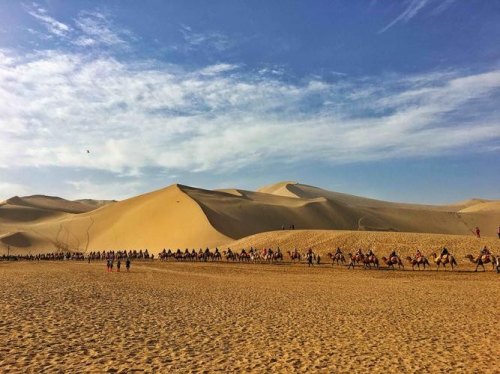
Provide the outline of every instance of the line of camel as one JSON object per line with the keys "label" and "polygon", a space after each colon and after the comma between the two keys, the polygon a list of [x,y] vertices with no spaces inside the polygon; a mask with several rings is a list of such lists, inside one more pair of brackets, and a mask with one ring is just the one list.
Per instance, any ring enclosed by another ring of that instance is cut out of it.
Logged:
{"label": "line of camel", "polygon": [[[365,268],[369,269],[373,267],[379,269],[381,262],[389,268],[395,269],[396,265],[400,269],[405,267],[401,258],[393,253],[387,257],[383,257],[379,260],[375,253],[364,254],[360,251],[354,254],[349,253],[347,256],[349,260],[348,268],[354,268],[355,265],[361,265]],[[406,259],[412,267],[413,270],[417,269],[420,270],[422,265],[424,270],[431,267],[431,262],[435,264],[438,271],[441,266],[445,270],[449,264],[452,270],[459,264],[456,259],[451,253],[446,253],[438,255],[434,252],[430,256],[431,261],[427,257],[419,253],[414,256],[407,256]],[[476,265],[475,272],[480,266],[485,271],[485,264],[491,263],[493,269],[500,273],[500,257],[487,253],[483,253],[474,257],[471,253],[464,257]],[[334,253],[327,253],[332,260],[332,264],[343,265],[348,263],[343,253],[340,248]]]}

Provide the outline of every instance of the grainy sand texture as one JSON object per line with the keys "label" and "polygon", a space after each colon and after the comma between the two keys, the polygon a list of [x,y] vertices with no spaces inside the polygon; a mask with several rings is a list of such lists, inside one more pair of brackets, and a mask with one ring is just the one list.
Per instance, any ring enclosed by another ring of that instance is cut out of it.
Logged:
{"label": "grainy sand texture", "polygon": [[33,372],[163,372],[167,373],[230,372],[313,372],[324,373],[347,372],[371,372],[426,373],[431,372],[498,373],[500,366],[500,341],[498,332],[500,283],[497,273],[414,271],[353,270],[327,265],[309,268],[302,264],[268,265],[212,263],[137,262],[132,263],[132,272],[106,273],[104,263],[68,262],[37,262],[0,263],[0,282],[2,286],[2,302],[0,308],[0,373]]}

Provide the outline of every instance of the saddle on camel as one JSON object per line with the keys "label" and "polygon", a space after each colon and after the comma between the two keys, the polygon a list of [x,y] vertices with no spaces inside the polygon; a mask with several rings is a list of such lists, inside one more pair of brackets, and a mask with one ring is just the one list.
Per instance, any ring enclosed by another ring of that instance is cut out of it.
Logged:
{"label": "saddle on camel", "polygon": [[493,270],[495,270],[496,266],[497,260],[491,253],[487,247],[485,246],[480,252],[478,256],[474,258],[474,256],[470,254],[466,255],[465,258],[468,258],[471,262],[476,264],[476,268],[475,271],[477,272],[479,266],[483,267],[483,271],[485,271],[485,269],[484,264],[491,263],[492,265]]}
{"label": "saddle on camel", "polygon": [[420,265],[423,265],[425,271],[426,266],[430,266],[430,264],[428,260],[425,256],[424,257],[420,251],[421,250],[417,250],[415,257],[407,256],[406,258],[410,263],[412,265],[412,269],[413,271],[416,265],[420,271]]}
{"label": "saddle on camel", "polygon": [[404,265],[400,258],[397,254],[395,250],[393,250],[390,254],[388,258],[384,257],[382,257],[382,259],[389,268],[395,269],[394,265],[398,265],[398,269],[404,268]]}
{"label": "saddle on camel", "polygon": [[458,266],[458,264],[456,260],[453,255],[449,253],[448,249],[445,246],[438,257],[436,253],[432,253],[431,257],[436,265],[437,265],[437,271],[441,265],[446,271],[446,264],[450,264],[453,271],[454,266]]}

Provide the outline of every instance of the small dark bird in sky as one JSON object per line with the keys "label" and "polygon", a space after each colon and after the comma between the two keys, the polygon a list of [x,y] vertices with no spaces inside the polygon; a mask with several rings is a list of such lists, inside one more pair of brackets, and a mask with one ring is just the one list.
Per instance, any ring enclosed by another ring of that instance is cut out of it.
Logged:
{"label": "small dark bird in sky", "polygon": [[86,151],[88,155],[90,152],[89,150]]}

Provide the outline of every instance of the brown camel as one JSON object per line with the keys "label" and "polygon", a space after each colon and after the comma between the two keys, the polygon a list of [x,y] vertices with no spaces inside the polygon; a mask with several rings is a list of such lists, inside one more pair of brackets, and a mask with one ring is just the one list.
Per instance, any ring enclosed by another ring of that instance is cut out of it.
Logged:
{"label": "brown camel", "polygon": [[379,268],[379,261],[375,254],[371,254],[371,255],[368,256],[368,255],[364,257],[363,264],[364,268],[366,268],[371,269],[371,265],[374,265],[378,270]]}
{"label": "brown camel", "polygon": [[294,262],[296,259],[299,263],[301,260],[301,255],[298,251],[290,252],[292,251],[287,251],[288,254],[292,262]]}
{"label": "brown camel", "polygon": [[384,263],[390,268],[395,269],[394,265],[398,264],[398,269],[404,268],[404,265],[399,256],[393,256],[389,259],[384,256],[384,257],[381,258]]}
{"label": "brown camel", "polygon": [[469,254],[464,257],[468,258],[471,262],[476,264],[476,268],[475,270],[477,273],[478,269],[480,265],[483,269],[484,272],[485,270],[484,264],[491,263],[492,265],[492,269],[495,270],[496,264],[496,258],[492,255],[481,255],[474,258],[473,254]]}
{"label": "brown camel", "polygon": [[337,253],[333,254],[332,253],[328,253],[328,255],[332,260],[332,267],[336,261],[337,265],[344,264],[346,261],[344,255],[340,252]]}
{"label": "brown camel", "polygon": [[417,266],[420,271],[420,265],[422,264],[425,271],[426,266],[429,266],[430,268],[430,264],[428,260],[425,256],[422,256],[418,258],[417,257],[413,258],[409,256],[405,258],[409,261],[412,266],[412,270],[414,270],[414,267]]}
{"label": "brown camel", "polygon": [[357,253],[353,255],[350,252],[348,255],[350,262],[348,266],[348,270],[351,266],[353,269],[356,264],[364,262],[365,257],[364,254],[360,253]]}
{"label": "brown camel", "polygon": [[440,266],[442,266],[446,271],[446,264],[450,264],[453,271],[454,266],[458,266],[457,262],[453,255],[449,254],[441,256],[437,256],[435,252],[430,255],[434,262],[437,266],[437,270],[438,272]]}

